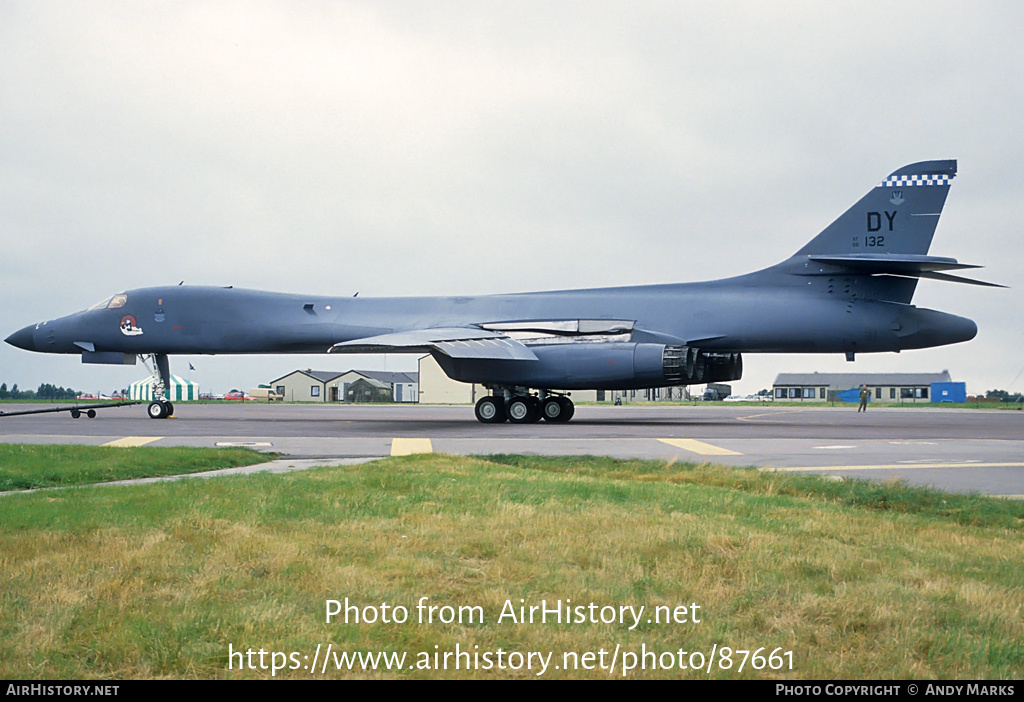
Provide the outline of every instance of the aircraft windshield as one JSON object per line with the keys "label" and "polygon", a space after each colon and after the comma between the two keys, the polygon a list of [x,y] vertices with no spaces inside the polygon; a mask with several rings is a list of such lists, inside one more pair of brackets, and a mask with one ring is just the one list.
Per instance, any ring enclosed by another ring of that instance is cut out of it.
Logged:
{"label": "aircraft windshield", "polygon": [[127,296],[123,293],[119,293],[96,304],[88,308],[88,311],[103,309],[114,309],[122,307],[127,303]]}

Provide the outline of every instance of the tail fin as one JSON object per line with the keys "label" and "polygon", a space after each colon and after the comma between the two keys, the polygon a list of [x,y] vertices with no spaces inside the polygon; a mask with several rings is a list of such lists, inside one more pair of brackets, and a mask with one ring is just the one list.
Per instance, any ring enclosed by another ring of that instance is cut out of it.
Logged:
{"label": "tail fin", "polygon": [[924,255],[928,252],[952,179],[956,176],[957,164],[955,160],[921,162],[909,165],[895,171],[800,250],[796,255],[840,255],[875,254]]}
{"label": "tail fin", "polygon": [[1004,287],[949,274],[945,271],[979,267],[958,263],[955,259],[927,255],[944,204],[957,169],[955,159],[911,164],[892,173],[782,265],[799,265],[799,275],[858,276],[860,293],[869,298],[904,303],[911,303],[918,279],[923,277],[947,281],[999,287]]}

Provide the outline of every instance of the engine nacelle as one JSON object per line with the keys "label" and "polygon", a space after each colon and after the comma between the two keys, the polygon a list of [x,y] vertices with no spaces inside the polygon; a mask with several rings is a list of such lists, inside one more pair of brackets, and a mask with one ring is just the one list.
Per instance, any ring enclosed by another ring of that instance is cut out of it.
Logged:
{"label": "engine nacelle", "polygon": [[705,353],[694,347],[644,343],[601,342],[597,343],[545,344],[530,346],[538,361],[470,359],[456,359],[437,353],[436,358],[446,374],[454,380],[489,385],[504,385],[551,389],[638,389],[737,380],[742,376],[742,360],[739,353]]}
{"label": "engine nacelle", "polygon": [[741,379],[743,370],[741,353],[704,353],[705,371],[705,380],[696,382],[720,382]]}

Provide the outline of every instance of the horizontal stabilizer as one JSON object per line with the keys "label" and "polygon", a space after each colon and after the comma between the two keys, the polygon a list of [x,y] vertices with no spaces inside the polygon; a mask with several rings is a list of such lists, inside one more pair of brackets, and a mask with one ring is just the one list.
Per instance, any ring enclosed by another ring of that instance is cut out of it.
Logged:
{"label": "horizontal stabilizer", "polygon": [[333,353],[429,353],[438,352],[453,358],[497,360],[537,360],[536,355],[523,344],[499,333],[470,327],[423,329],[382,335],[335,344],[328,352]]}
{"label": "horizontal stabilizer", "polygon": [[968,278],[960,276],[956,276],[949,274],[931,271],[920,272],[916,277],[933,279],[948,282],[962,283],[981,286],[1003,288],[1007,288],[1008,286]]}
{"label": "horizontal stabilizer", "polygon": [[909,254],[852,254],[850,255],[810,255],[809,260],[819,263],[846,268],[857,274],[882,275],[916,278],[925,278],[993,287],[1006,287],[1001,285],[947,274],[943,271],[971,269],[982,267],[970,264],[963,264],[952,258]]}

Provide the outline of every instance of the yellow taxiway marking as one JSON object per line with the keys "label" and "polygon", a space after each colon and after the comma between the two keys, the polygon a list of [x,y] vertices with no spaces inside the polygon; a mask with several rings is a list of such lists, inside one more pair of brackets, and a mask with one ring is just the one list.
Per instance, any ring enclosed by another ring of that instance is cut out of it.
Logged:
{"label": "yellow taxiway marking", "polygon": [[1019,462],[1007,463],[960,462],[956,463],[914,463],[867,465],[843,465],[800,467],[768,467],[761,469],[767,471],[787,472],[800,471],[825,471],[848,470],[888,470],[911,469],[948,469],[1010,467],[1024,467],[1024,463]]}
{"label": "yellow taxiway marking", "polygon": [[742,455],[741,453],[719,447],[692,439],[658,439],[663,443],[702,455]]}
{"label": "yellow taxiway marking", "polygon": [[145,445],[163,438],[164,437],[126,437],[103,444],[103,446],[124,447],[136,447]]}
{"label": "yellow taxiway marking", "polygon": [[427,453],[432,453],[432,447],[430,439],[420,438],[394,438],[392,441],[391,456],[397,456]]}

